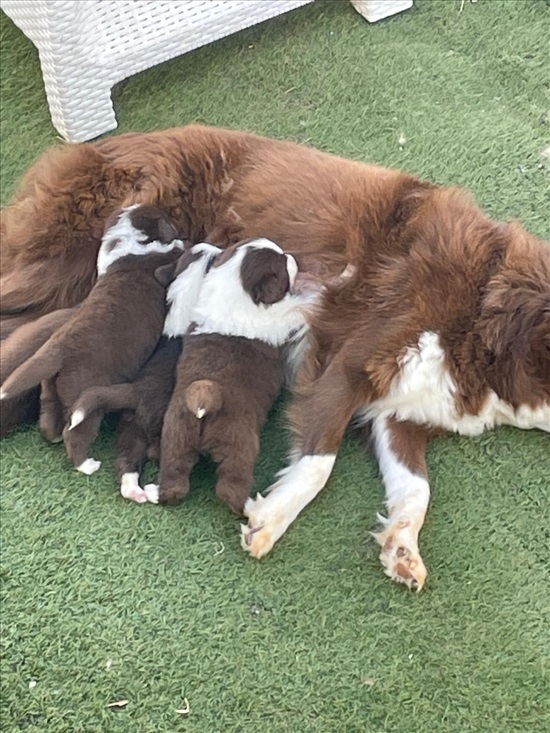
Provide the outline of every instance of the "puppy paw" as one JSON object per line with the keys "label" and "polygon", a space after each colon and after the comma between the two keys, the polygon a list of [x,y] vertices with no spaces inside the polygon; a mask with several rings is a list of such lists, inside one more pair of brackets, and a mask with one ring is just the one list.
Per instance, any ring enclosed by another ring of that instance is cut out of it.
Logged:
{"label": "puppy paw", "polygon": [[381,546],[380,560],[387,575],[395,581],[406,585],[417,592],[421,590],[427,578],[427,572],[419,552],[416,538],[410,528],[410,523],[407,519],[390,524],[378,533],[372,534]]}
{"label": "puppy paw", "polygon": [[270,523],[270,518],[269,513],[266,509],[266,499],[259,494],[254,498],[249,498],[246,502],[244,508],[244,514],[248,519],[248,525],[241,524],[241,547],[247,552],[258,559],[267,554],[272,548],[278,537],[274,535]]}
{"label": "puppy paw", "polygon": [[94,460],[93,458],[88,458],[82,463],[76,467],[76,469],[86,475],[91,475],[98,471],[101,466],[101,461]]}
{"label": "puppy paw", "polygon": [[146,499],[149,503],[158,504],[159,502],[159,485],[151,483],[144,486],[144,491]]}
{"label": "puppy paw", "polygon": [[123,498],[131,500],[140,503],[145,503],[148,501],[146,493],[139,484],[139,473],[124,473],[121,480],[120,492]]}

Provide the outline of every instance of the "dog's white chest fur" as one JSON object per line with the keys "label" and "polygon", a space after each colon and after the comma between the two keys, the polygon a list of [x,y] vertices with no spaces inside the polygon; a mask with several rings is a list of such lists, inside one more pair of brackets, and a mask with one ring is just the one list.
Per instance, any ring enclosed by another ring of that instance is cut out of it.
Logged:
{"label": "dog's white chest fur", "polygon": [[526,429],[537,428],[550,432],[550,405],[544,405],[534,408],[525,405],[516,410],[508,403],[499,398],[494,391],[488,390],[484,404],[478,414],[459,414],[456,407],[457,386],[445,363],[445,356],[438,334],[433,332],[422,332],[417,345],[409,347],[402,358],[400,372],[395,379],[387,396],[368,406],[361,417],[368,420],[378,415],[387,416],[394,415],[397,419],[440,428],[470,436],[479,435],[485,430],[504,424]]}

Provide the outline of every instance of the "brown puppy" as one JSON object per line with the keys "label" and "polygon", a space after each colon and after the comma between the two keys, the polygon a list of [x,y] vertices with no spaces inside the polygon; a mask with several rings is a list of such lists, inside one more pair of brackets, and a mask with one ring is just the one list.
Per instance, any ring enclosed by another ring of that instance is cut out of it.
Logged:
{"label": "brown puppy", "polygon": [[182,337],[188,329],[193,308],[199,293],[201,282],[210,260],[219,253],[219,249],[204,243],[195,246],[181,256],[176,265],[168,265],[156,271],[156,277],[166,284],[175,276],[167,291],[168,312],[164,326],[163,334],[153,354],[140,370],[134,382],[86,389],[75,402],[70,425],[78,425],[98,410],[105,412],[123,410],[117,431],[115,468],[120,482],[120,492],[123,497],[141,503],[148,501],[146,495],[139,482],[140,474],[147,459],[159,461],[161,433],[164,417],[173,392],[176,378],[176,366],[182,349]]}
{"label": "brown puppy", "polygon": [[98,280],[92,292],[70,320],[56,332],[34,355],[13,371],[3,384],[0,399],[15,396],[46,380],[48,396],[53,405],[50,411],[55,425],[50,425],[51,439],[62,432],[68,455],[79,471],[89,474],[97,470],[100,464],[87,456],[87,451],[97,432],[103,414],[98,411],[83,425],[66,426],[72,404],[87,385],[107,385],[132,379],[155,348],[161,333],[165,312],[165,287],[155,278],[155,270],[174,259],[183,246],[182,242],[174,238],[175,230],[163,213],[154,207],[134,206],[122,211],[107,229],[97,258]]}
{"label": "brown puppy", "polygon": [[193,317],[194,322],[184,340],[184,346],[177,370],[177,385],[165,417],[162,435],[159,486],[150,485],[145,488],[149,501],[174,504],[189,493],[189,475],[200,455],[210,455],[218,465],[217,496],[235,511],[241,514],[253,480],[253,470],[259,447],[259,432],[282,385],[284,375],[280,348],[305,326],[303,310],[309,299],[292,293],[297,271],[295,259],[268,240],[259,239],[229,250],[219,256],[205,276]]}
{"label": "brown puppy", "polygon": [[[78,307],[58,310],[43,316],[37,320],[28,322],[25,316],[6,319],[6,329],[2,328],[2,335],[6,334],[6,340],[0,352],[0,383],[4,382],[14,370],[32,356],[53,334],[73,317]],[[30,395],[34,392],[40,395],[40,429],[44,439],[54,442],[60,439],[58,424],[60,419],[57,399],[52,396],[49,382],[45,380],[40,391],[36,388],[30,390]],[[17,398],[5,400],[2,405],[3,425],[14,423],[19,418],[18,410],[25,409],[25,405],[34,406],[34,399],[26,400]],[[34,409],[27,419],[36,419]],[[17,325],[22,319],[24,324]],[[13,325],[18,326],[12,330]]]}

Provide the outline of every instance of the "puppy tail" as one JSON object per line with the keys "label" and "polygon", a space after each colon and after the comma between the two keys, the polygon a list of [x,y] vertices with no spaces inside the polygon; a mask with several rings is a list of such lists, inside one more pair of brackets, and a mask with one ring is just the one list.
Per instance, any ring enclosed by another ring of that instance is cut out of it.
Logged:
{"label": "puppy tail", "polygon": [[[12,331],[2,344],[0,355],[0,379],[4,381],[22,364],[38,351],[58,329],[62,326],[73,316],[75,309],[60,309],[28,323],[24,323]],[[1,326],[2,330],[9,328],[9,319],[3,319]]]}
{"label": "puppy tail", "polygon": [[52,378],[60,370],[62,362],[62,352],[60,343],[49,340],[30,358],[16,368],[13,372],[3,383],[0,392],[0,400],[15,397],[37,385],[43,380]]}
{"label": "puppy tail", "polygon": [[93,412],[97,410],[104,412],[108,412],[117,411],[125,409],[135,409],[137,405],[134,385],[129,383],[124,383],[107,386],[93,387],[84,390],[74,403],[71,414],[69,428],[71,430],[81,423]]}
{"label": "puppy tail", "polygon": [[206,414],[213,414],[219,411],[223,404],[221,387],[217,383],[210,380],[196,380],[185,390],[185,403],[188,409],[199,419],[203,418]]}

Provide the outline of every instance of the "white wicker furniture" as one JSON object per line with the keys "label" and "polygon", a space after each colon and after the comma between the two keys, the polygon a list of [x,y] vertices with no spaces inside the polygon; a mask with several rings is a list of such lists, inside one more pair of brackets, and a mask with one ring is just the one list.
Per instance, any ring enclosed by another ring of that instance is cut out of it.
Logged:
{"label": "white wicker furniture", "polygon": [[[227,35],[308,3],[313,0],[0,0],[0,7],[37,47],[53,124],[63,138],[75,142],[88,140],[115,128],[117,124],[111,98],[111,90],[114,84],[138,72]],[[355,8],[371,22],[411,7],[414,0],[351,0]]]}

